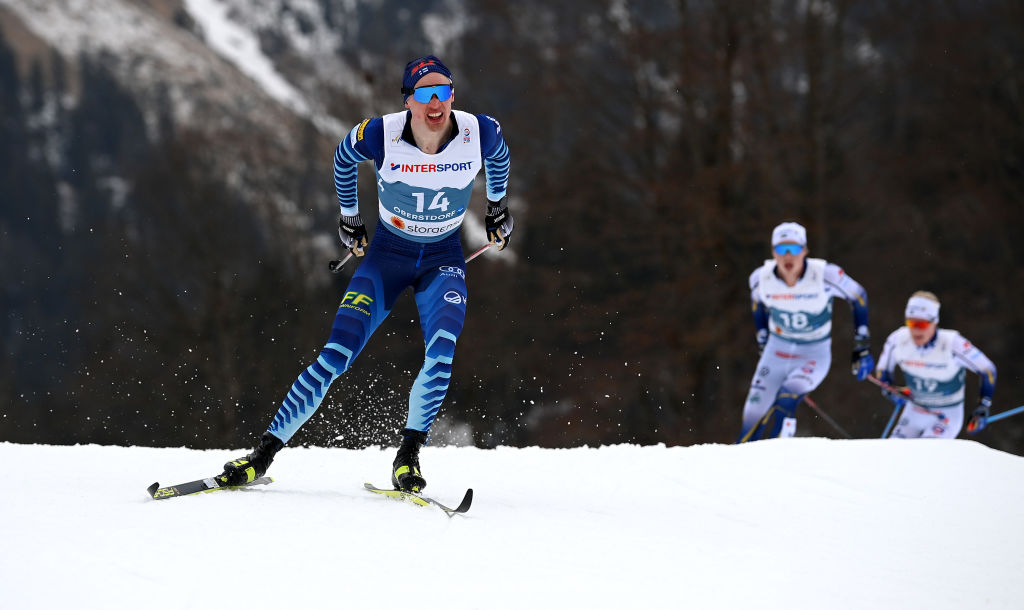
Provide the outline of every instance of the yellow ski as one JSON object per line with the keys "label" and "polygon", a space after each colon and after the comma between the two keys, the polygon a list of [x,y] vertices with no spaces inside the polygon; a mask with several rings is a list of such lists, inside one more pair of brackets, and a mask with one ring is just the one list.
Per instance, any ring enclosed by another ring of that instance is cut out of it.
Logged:
{"label": "yellow ski", "polygon": [[418,506],[423,506],[434,505],[443,511],[450,517],[456,514],[465,514],[469,509],[473,499],[473,490],[468,488],[460,504],[455,508],[451,508],[431,498],[414,493],[391,489],[381,489],[376,487],[370,483],[365,483],[364,486],[368,491],[391,498],[396,500],[409,502]]}

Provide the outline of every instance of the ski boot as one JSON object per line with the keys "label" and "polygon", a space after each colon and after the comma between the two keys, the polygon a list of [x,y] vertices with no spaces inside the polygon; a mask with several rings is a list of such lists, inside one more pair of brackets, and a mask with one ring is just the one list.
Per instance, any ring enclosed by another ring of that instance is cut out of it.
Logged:
{"label": "ski boot", "polygon": [[419,493],[426,486],[426,482],[421,473],[418,458],[419,449],[427,441],[427,433],[409,429],[404,429],[403,438],[396,457],[393,463],[392,482],[395,489],[408,492]]}
{"label": "ski boot", "polygon": [[268,432],[263,434],[257,447],[250,453],[244,457],[233,460],[224,465],[224,472],[216,478],[220,484],[230,486],[246,484],[264,475],[272,462],[276,454],[285,444],[275,436]]}

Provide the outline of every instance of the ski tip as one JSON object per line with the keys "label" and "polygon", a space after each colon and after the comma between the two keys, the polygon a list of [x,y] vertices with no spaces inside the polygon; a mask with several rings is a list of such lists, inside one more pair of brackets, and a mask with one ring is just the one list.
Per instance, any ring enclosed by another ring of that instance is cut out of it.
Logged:
{"label": "ski tip", "polygon": [[462,501],[457,508],[452,512],[459,513],[463,513],[469,510],[473,500],[474,493],[472,488],[468,488],[466,492]]}
{"label": "ski tip", "polygon": [[159,489],[159,483],[155,482],[147,488],[148,493],[151,498],[153,497],[155,492]]}

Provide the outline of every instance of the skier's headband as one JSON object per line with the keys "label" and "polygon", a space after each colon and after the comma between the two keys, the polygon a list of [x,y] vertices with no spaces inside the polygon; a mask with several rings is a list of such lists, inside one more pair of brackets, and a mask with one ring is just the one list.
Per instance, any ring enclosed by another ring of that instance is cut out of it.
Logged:
{"label": "skier's headband", "polygon": [[916,296],[912,296],[908,301],[905,311],[905,319],[911,319],[926,320],[933,323],[938,322],[939,316],[940,304],[933,300],[924,297]]}
{"label": "skier's headband", "polygon": [[408,63],[403,73],[402,87],[401,92],[404,96],[403,101],[405,101],[409,96],[414,94],[415,86],[418,81],[428,74],[434,72],[441,74],[449,79],[449,84],[453,84],[453,79],[451,71],[435,56],[430,55],[414,60]]}
{"label": "skier's headband", "polygon": [[807,245],[806,229],[800,224],[793,222],[785,222],[775,227],[772,234],[772,247],[781,243],[794,243],[803,246]]}

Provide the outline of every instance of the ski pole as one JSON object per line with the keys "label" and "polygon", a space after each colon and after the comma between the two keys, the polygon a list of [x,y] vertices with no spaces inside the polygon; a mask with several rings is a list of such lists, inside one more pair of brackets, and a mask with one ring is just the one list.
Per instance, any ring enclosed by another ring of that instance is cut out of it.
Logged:
{"label": "ski pole", "polygon": [[[913,397],[909,388],[899,388],[891,385],[871,375],[869,375],[865,378],[872,383],[894,394],[900,394],[904,396],[910,401]],[[893,425],[897,418],[897,416],[903,405],[896,405],[896,406],[881,436],[882,439],[888,438]]]}
{"label": "ski pole", "polygon": [[847,432],[832,418],[825,413],[809,395],[804,395],[804,401],[827,422],[836,430],[847,439],[852,439],[853,437]]}
{"label": "ski pole", "polygon": [[902,388],[891,385],[869,374],[866,379],[872,383],[886,390],[895,394],[901,394],[905,396],[909,399],[912,399],[912,395],[910,389],[905,387]]}
{"label": "ski pole", "polygon": [[901,409],[903,405],[896,405],[890,418],[881,436],[882,439],[888,438],[889,434],[894,423],[896,421],[897,415]]}
{"label": "ski pole", "polygon": [[338,273],[347,262],[352,258],[354,254],[350,251],[343,259],[329,261],[329,268],[332,273]]}
{"label": "ski pole", "polygon": [[465,263],[469,263],[471,261],[484,253],[489,248],[494,245],[493,242],[489,242],[474,252],[468,257],[465,259]]}
{"label": "ski pole", "polygon": [[1024,404],[1015,408],[994,415],[987,418],[986,425],[991,423],[1002,419],[1019,413],[1024,412]]}
{"label": "ski pole", "polygon": [[[338,273],[353,256],[351,250],[345,257],[339,260],[335,260],[329,261],[329,270],[333,273]],[[481,255],[494,244],[489,242],[474,252],[464,260],[466,264]]]}

